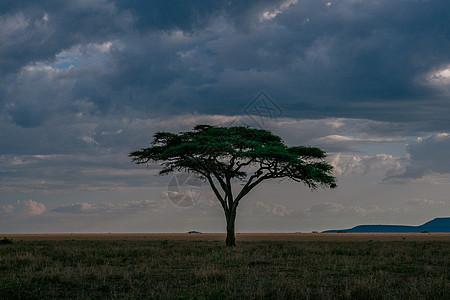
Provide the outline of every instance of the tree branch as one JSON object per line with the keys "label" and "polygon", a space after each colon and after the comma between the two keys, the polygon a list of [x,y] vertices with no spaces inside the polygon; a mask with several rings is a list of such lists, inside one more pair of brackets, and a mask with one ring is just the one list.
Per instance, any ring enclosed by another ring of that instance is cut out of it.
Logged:
{"label": "tree branch", "polygon": [[222,206],[225,211],[227,211],[227,208],[226,203],[224,199],[220,193],[217,189],[210,175],[206,176],[206,177],[212,189]]}

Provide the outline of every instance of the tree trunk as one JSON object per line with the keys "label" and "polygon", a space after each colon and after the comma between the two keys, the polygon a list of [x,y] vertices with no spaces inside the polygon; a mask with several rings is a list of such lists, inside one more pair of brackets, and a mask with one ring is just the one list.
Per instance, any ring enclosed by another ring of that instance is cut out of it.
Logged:
{"label": "tree trunk", "polygon": [[236,214],[236,210],[232,210],[226,215],[227,225],[227,229],[226,246],[228,247],[232,247],[236,246],[235,239],[235,224]]}

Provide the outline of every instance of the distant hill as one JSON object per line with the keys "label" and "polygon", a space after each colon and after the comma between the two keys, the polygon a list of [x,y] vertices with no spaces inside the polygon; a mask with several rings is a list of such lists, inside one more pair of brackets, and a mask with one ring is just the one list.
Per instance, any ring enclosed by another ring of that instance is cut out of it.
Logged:
{"label": "distant hill", "polygon": [[423,232],[446,233],[450,233],[450,217],[444,217],[440,218],[436,218],[422,225],[418,226],[394,225],[360,225],[349,229],[333,230],[327,230],[322,233],[418,233]]}

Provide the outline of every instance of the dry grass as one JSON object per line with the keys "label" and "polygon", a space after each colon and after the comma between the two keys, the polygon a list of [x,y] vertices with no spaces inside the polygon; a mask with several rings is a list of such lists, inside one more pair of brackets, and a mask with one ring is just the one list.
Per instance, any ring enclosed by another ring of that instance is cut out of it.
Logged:
{"label": "dry grass", "polygon": [[124,298],[135,299],[151,298],[160,299],[233,299],[237,298],[266,299],[450,299],[450,240],[444,240],[412,240],[412,236],[405,235],[395,238],[384,236],[388,241],[361,235],[355,240],[356,234],[340,241],[335,235],[310,234],[299,239],[278,241],[273,238],[262,240],[246,240],[240,235],[237,249],[224,249],[223,234],[219,242],[205,235],[182,235],[183,239],[165,236],[158,238],[146,238],[142,235],[113,237],[108,235],[59,237],[43,236],[41,240],[8,236],[15,243],[0,245],[0,299]]}

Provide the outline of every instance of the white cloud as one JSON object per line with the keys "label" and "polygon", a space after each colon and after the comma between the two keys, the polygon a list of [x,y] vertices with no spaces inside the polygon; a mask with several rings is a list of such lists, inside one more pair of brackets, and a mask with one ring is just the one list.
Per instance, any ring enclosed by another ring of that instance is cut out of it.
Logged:
{"label": "white cloud", "polygon": [[367,209],[361,208],[363,207],[356,206],[352,206],[348,208],[349,213],[350,212],[364,216],[368,214],[368,213],[372,211],[370,211]]}
{"label": "white cloud", "polygon": [[311,207],[307,210],[310,214],[325,213],[337,213],[342,212],[345,210],[344,206],[338,203],[321,203],[323,204],[318,204]]}
{"label": "white cloud", "polygon": [[377,219],[378,216],[382,216],[387,213],[394,214],[401,214],[407,211],[407,209],[401,208],[382,208],[376,205],[373,205],[368,207],[364,207],[352,205],[346,205],[336,202],[326,202],[313,205],[306,209],[300,210],[291,210],[289,214],[289,218],[299,219],[297,218],[312,220],[320,219],[323,220],[327,220],[328,224],[331,220],[345,218],[356,220],[364,220],[365,217],[369,217]]}
{"label": "white cloud", "polygon": [[409,212],[409,208],[403,207],[386,208],[382,208],[376,205],[373,205],[366,208],[350,205],[351,206],[346,206],[340,203],[335,203],[333,202],[329,203],[328,202],[314,205],[303,211],[303,215],[304,214],[310,217],[342,216],[346,216],[350,217],[355,216],[381,215],[388,213],[393,214],[400,214]]}
{"label": "white cloud", "polygon": [[272,9],[263,12],[260,16],[259,21],[262,22],[271,20],[275,18],[279,15],[286,11],[289,7],[298,3],[298,0],[287,0],[283,2],[278,6]]}
{"label": "white cloud", "polygon": [[9,37],[7,36],[12,36],[23,30],[28,27],[29,22],[26,19],[23,14],[19,13],[18,14],[12,15],[0,16],[0,37],[5,38]]}
{"label": "white cloud", "polygon": [[12,213],[14,210],[14,206],[12,205],[8,205],[6,206],[2,206],[0,210],[0,212],[7,214]]}
{"label": "white cloud", "polygon": [[450,85],[450,65],[447,67],[429,72],[426,76],[426,82],[431,85],[437,87],[449,87]]}
{"label": "white cloud", "polygon": [[288,215],[293,211],[289,209],[284,205],[275,203],[276,204],[267,204],[261,201],[258,201],[256,204],[257,207],[261,208],[264,212],[269,214],[272,215],[279,216],[283,217]]}
{"label": "white cloud", "polygon": [[93,137],[89,136],[83,136],[81,139],[88,144],[98,145],[98,143]]}
{"label": "white cloud", "polygon": [[40,203],[37,202],[30,199],[30,200],[21,201],[19,200],[18,199],[16,209],[21,213],[29,215],[39,215],[46,211],[46,208],[44,204]]}
{"label": "white cloud", "polygon": [[13,205],[11,204],[6,206],[2,206],[0,210],[2,212],[5,214],[15,214],[25,216],[32,216],[39,215],[43,214],[46,210],[46,206],[44,204],[34,201],[31,199],[27,200],[17,200],[15,204]]}
{"label": "white cloud", "polygon": [[116,203],[110,202],[91,203],[85,202],[63,205],[56,207],[52,211],[57,213],[80,214],[92,214],[115,213],[139,213],[166,207],[166,202],[158,202],[151,200],[143,200],[141,201],[129,201]]}
{"label": "white cloud", "polygon": [[385,176],[390,176],[394,174],[398,174],[404,170],[404,167],[399,163],[399,158],[386,154],[379,154],[372,156],[362,156],[352,155],[337,154],[330,156],[331,163],[334,167],[334,174],[342,177],[364,175],[377,171],[381,172]]}
{"label": "white cloud", "polygon": [[337,135],[329,135],[318,139],[319,141],[323,141],[329,143],[342,143],[340,142],[349,143],[349,142],[356,143],[389,143],[394,142],[405,141],[404,137],[400,139],[398,138],[381,138],[371,137],[365,138],[349,136]]}
{"label": "white cloud", "polygon": [[418,206],[435,205],[445,205],[449,204],[443,201],[437,201],[426,199],[418,198],[414,198],[406,201],[404,203],[410,206]]}

